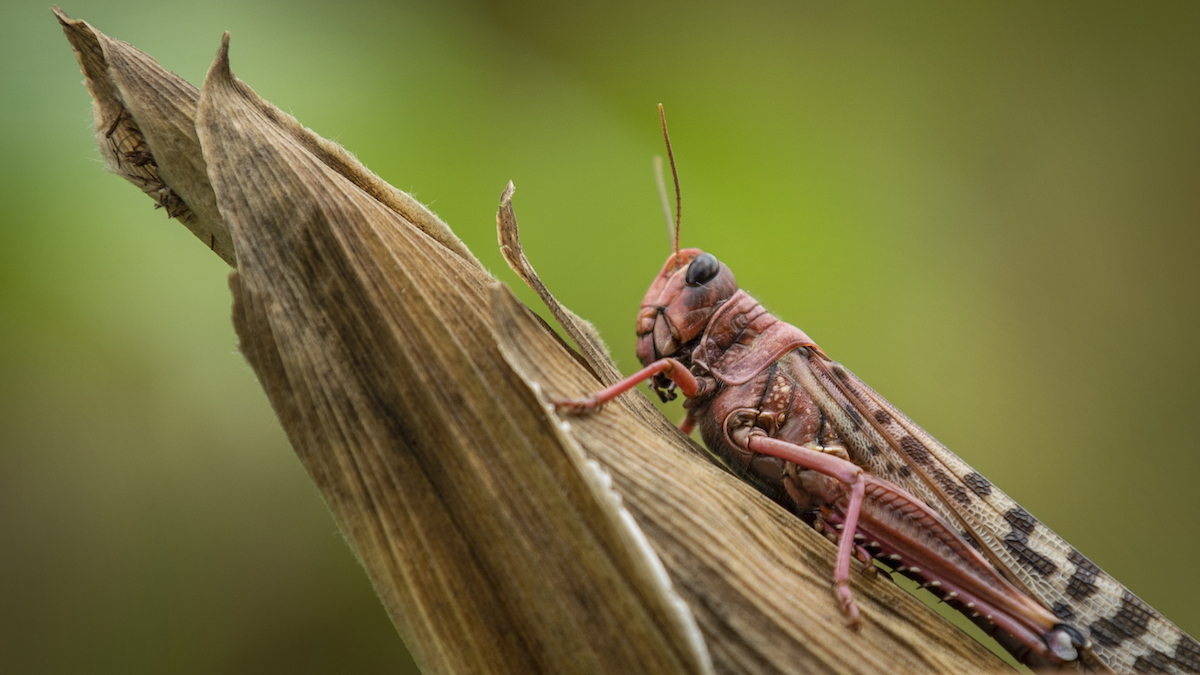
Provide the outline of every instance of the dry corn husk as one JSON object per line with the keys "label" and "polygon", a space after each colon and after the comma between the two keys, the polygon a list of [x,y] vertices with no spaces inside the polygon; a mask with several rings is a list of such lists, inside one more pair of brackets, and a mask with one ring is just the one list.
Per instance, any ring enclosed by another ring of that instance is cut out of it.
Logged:
{"label": "dry corn husk", "polygon": [[582,351],[577,354],[485,271],[445,224],[409,196],[386,184],[342,150],[262,99],[230,73],[227,36],[201,90],[164,70],[147,55],[57,11],[95,100],[97,139],[111,169],[141,187],[232,266],[233,319],[242,346],[297,453],[419,664],[429,673],[968,672],[1001,668],[996,658],[885,579],[856,575],[852,585],[863,613],[863,629],[850,632],[829,589],[834,547],[829,542],[711,462],[637,393],[587,418],[558,419],[546,402],[551,397],[582,395],[619,376],[593,329],[554,300],[521,252],[508,186],[497,217],[506,258],[542,296]]}

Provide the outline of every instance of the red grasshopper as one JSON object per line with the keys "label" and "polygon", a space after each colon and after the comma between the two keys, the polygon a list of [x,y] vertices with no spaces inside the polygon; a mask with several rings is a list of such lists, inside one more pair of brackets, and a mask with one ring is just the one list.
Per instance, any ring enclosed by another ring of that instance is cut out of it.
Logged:
{"label": "red grasshopper", "polygon": [[[841,529],[834,575],[835,591],[853,625],[859,616],[848,586],[851,555],[870,565],[872,557],[920,581],[948,602],[1012,637],[1000,641],[1018,657],[1034,665],[1080,662],[1087,667],[1128,672],[1200,672],[1200,645],[1047,529],[840,364],[833,361],[804,332],[775,318],[738,286],[731,271],[710,254],[694,249],[679,249],[679,188],[675,173],[676,211],[672,252],[644,298],[637,320],[637,353],[644,369],[585,400],[555,402],[558,410],[579,415],[591,411],[648,379],[663,401],[674,399],[676,388],[687,397],[686,433],[698,423],[705,442],[728,466],[821,530],[829,523]],[[673,173],[675,169],[664,117],[663,128]]]}
{"label": "red grasshopper", "polygon": [[695,248],[672,253],[647,294],[638,317],[638,356],[646,368],[583,401],[556,401],[557,410],[578,414],[591,411],[648,379],[664,400],[673,399],[675,387],[687,397],[688,415],[681,427],[689,433],[698,421],[705,443],[736,470],[820,528],[828,522],[841,529],[834,576],[835,591],[853,625],[860,616],[848,586],[852,554],[870,566],[872,555],[860,540],[893,567],[927,581],[945,597],[988,619],[1041,659],[1056,664],[1072,661],[1089,645],[1081,633],[1015,588],[930,507],[896,484],[876,477],[852,462],[835,426],[806,393],[800,372],[831,363],[818,346],[800,330],[775,318],[736,284],[732,272],[716,258]]}

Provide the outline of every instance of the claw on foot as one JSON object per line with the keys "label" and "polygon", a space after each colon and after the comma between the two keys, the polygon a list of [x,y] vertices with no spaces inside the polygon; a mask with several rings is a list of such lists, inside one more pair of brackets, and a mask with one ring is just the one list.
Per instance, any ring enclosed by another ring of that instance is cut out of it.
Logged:
{"label": "claw on foot", "polygon": [[555,412],[573,415],[580,415],[595,411],[601,405],[593,396],[585,399],[569,399],[557,400],[553,402]]}
{"label": "claw on foot", "polygon": [[847,626],[852,629],[857,630],[860,624],[860,613],[854,601],[849,588],[847,584],[839,583],[835,585],[835,592],[841,602],[843,610],[847,616]]}

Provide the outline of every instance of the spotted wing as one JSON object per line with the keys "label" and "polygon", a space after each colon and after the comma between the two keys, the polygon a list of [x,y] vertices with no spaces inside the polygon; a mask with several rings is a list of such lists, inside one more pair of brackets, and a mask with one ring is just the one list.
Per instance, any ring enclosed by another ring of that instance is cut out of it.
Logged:
{"label": "spotted wing", "polygon": [[1109,576],[863,382],[839,364],[828,359],[819,349],[798,349],[807,368],[798,368],[795,377],[845,441],[853,461],[876,475],[899,484],[928,503],[949,522],[959,524],[965,537],[989,557],[1013,582],[1063,620],[1083,630],[1092,639],[1095,655],[1116,672],[1200,673],[1200,644]]}

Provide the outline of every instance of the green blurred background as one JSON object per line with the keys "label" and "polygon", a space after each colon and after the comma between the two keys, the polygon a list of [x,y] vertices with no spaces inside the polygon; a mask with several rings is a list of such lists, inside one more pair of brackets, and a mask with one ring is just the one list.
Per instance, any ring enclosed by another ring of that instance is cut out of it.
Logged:
{"label": "green blurred background", "polygon": [[[561,300],[598,325],[625,372],[635,368],[632,333],[636,306],[668,250],[650,165],[662,148],[654,104],[666,104],[683,186],[683,243],[714,251],[772,311],[792,322],[1099,564],[1186,630],[1200,634],[1200,583],[1193,571],[1200,546],[1198,309],[1200,232],[1200,5],[1098,3],[689,3],[577,7],[562,3],[173,3],[78,0],[63,10],[139,47],[193,83],[200,83],[224,30],[231,30],[233,70],[263,96],[355,153],[377,173],[431,205],[502,279],[519,286],[497,253],[493,214],[504,183],[512,178],[528,255]],[[230,329],[226,265],[132,186],[102,170],[91,132],[90,101],[73,57],[46,3],[11,0],[0,7],[0,442],[0,671],[18,673],[398,672],[412,667],[400,641],[280,431]]]}

